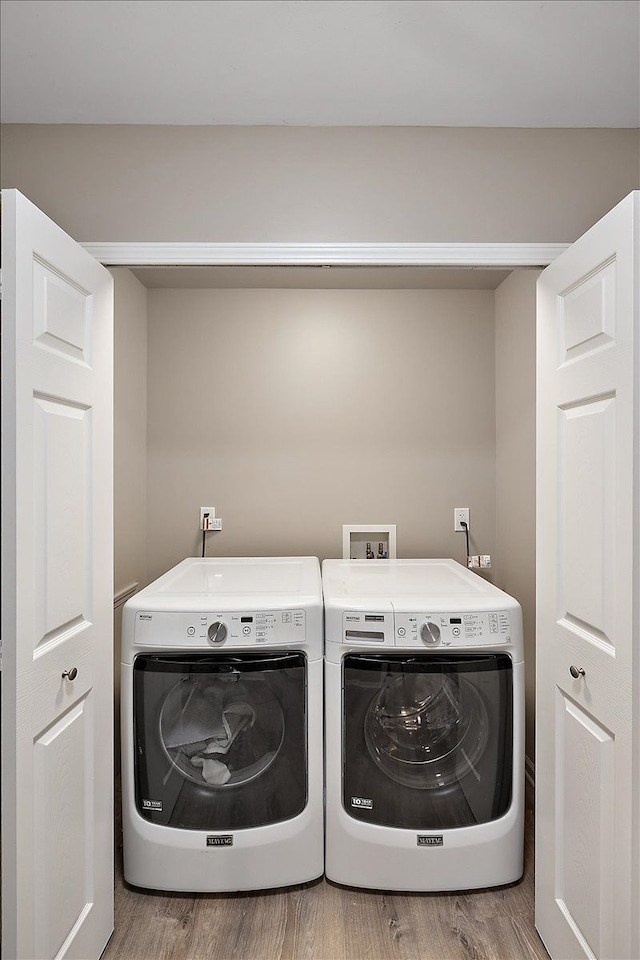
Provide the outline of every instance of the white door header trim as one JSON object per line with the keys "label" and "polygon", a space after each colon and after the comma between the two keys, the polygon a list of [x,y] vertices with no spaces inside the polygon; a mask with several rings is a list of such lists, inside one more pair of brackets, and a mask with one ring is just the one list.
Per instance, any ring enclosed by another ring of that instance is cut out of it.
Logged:
{"label": "white door header trim", "polygon": [[546,266],[559,256],[570,244],[534,243],[390,243],[386,244],[370,243],[207,243],[83,242],[82,246],[99,261],[108,266],[232,265],[249,266],[327,265],[344,266],[458,266],[506,267]]}

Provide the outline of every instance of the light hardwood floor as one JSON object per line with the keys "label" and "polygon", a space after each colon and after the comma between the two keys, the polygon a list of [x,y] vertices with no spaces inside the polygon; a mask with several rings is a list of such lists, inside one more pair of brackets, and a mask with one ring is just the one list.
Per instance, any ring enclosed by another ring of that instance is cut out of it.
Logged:
{"label": "light hardwood floor", "polygon": [[143,892],[127,886],[122,880],[121,849],[117,850],[117,880],[115,894],[115,931],[101,960],[532,960],[549,960],[535,929],[533,921],[533,811],[528,803],[525,834],[525,875],[519,883],[489,890],[443,894],[416,894],[376,892],[338,886],[325,880],[269,892],[232,894],[169,894]]}

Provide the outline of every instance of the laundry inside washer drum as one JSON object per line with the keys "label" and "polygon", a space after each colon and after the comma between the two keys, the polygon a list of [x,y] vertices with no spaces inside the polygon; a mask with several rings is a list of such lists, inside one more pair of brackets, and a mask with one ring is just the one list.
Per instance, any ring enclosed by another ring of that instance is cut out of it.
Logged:
{"label": "laundry inside washer drum", "polygon": [[370,755],[381,770],[397,783],[420,789],[437,789],[457,782],[474,769],[486,746],[488,735],[488,715],[481,694],[468,680],[458,675],[454,677],[436,673],[407,673],[389,680],[372,700],[365,716],[364,729],[365,739]]}
{"label": "laundry inside washer drum", "polygon": [[172,765],[186,778],[195,783],[212,787],[231,786],[247,783],[265,772],[278,754],[284,738],[284,718],[279,701],[266,683],[260,680],[239,681],[236,674],[204,679],[196,675],[186,677],[172,687],[165,698],[160,713],[160,738],[165,752]]}

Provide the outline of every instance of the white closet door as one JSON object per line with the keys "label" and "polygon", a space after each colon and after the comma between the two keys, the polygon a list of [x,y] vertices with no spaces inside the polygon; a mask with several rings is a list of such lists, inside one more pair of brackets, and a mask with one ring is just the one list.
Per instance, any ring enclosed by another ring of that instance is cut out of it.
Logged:
{"label": "white closet door", "polygon": [[638,903],[639,651],[640,558],[639,423],[638,211],[640,194],[634,192],[543,272],[538,282],[537,483],[537,666],[536,833],[536,925],[548,950],[555,960],[591,957],[613,960],[638,956]]}
{"label": "white closet door", "polygon": [[113,305],[112,279],[107,270],[15,190],[2,191],[3,274],[2,413],[2,732],[2,954],[8,958],[98,958],[113,928],[112,550],[112,423]]}

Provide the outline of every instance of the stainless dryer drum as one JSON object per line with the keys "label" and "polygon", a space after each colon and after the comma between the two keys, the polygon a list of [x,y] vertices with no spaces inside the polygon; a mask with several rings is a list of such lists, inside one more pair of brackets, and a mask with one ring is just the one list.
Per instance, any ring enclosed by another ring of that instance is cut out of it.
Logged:
{"label": "stainless dryer drum", "polygon": [[159,714],[160,741],[170,762],[185,777],[195,783],[216,789],[248,783],[265,772],[277,756],[284,738],[284,719],[281,705],[270,686],[259,678],[246,677],[242,679],[237,669],[210,677],[189,674],[174,685],[165,698]]}
{"label": "stainless dryer drum", "polygon": [[450,829],[495,821],[505,814],[511,801],[513,741],[512,706],[512,662],[509,656],[498,654],[462,655],[430,654],[352,654],[343,659],[343,808],[351,818],[372,824],[419,830]]}
{"label": "stainless dryer drum", "polygon": [[372,700],[365,718],[365,740],[371,756],[383,772],[396,782],[419,789],[433,790],[451,785],[475,769],[487,742],[489,722],[486,709],[480,691],[459,674],[404,673],[388,681]]}
{"label": "stainless dryer drum", "polygon": [[136,812],[151,823],[189,830],[228,831],[282,822],[300,814],[307,802],[306,744],[307,740],[306,692],[306,655],[296,652],[258,654],[244,651],[237,654],[153,654],[136,656],[133,668],[134,735],[136,747],[134,768]]}

